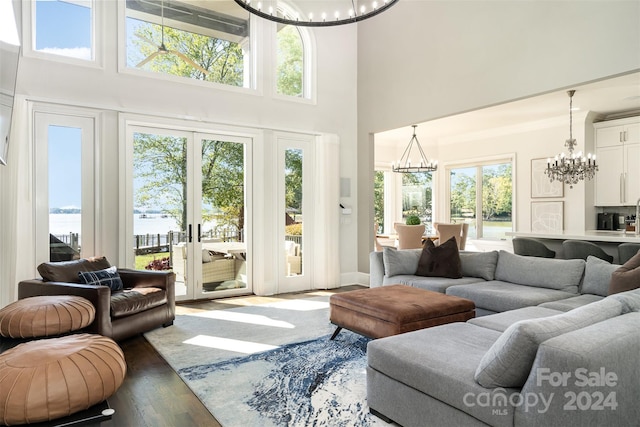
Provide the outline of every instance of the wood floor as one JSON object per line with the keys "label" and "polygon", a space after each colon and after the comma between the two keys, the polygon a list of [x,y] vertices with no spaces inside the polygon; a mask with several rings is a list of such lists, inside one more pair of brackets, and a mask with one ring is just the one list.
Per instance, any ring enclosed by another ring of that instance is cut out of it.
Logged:
{"label": "wood floor", "polygon": [[[167,363],[146,340],[140,335],[118,343],[125,354],[128,370],[124,383],[113,396],[109,398],[109,405],[116,411],[111,420],[88,425],[104,427],[162,427],[221,426],[218,422]],[[307,296],[311,297],[323,294],[340,292],[363,288],[355,285],[332,290],[285,294],[269,297],[249,296],[181,304],[177,308],[178,314],[198,309],[226,309],[234,307],[260,304],[285,299],[293,299]]]}

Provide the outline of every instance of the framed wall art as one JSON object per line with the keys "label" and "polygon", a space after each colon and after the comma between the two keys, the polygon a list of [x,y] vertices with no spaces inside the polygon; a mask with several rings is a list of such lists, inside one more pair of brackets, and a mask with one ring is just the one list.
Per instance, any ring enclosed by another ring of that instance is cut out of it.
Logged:
{"label": "framed wall art", "polygon": [[551,182],[548,177],[544,172],[547,166],[547,160],[543,158],[531,160],[531,198],[548,198],[563,197],[563,190],[564,186],[562,182],[556,181]]}
{"label": "framed wall art", "polygon": [[563,201],[531,201],[531,233],[554,234],[562,233],[563,229]]}

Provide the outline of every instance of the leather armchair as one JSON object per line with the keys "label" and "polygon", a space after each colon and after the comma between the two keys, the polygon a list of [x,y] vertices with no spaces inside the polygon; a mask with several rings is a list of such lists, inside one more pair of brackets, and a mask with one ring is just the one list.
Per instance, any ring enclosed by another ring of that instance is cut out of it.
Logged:
{"label": "leather armchair", "polygon": [[94,322],[84,330],[89,333],[94,333],[106,336],[118,341],[161,326],[171,326],[175,318],[175,273],[165,271],[151,271],[127,269],[117,269],[124,285],[124,290],[112,292],[108,286],[92,285],[59,281],[45,281],[41,279],[34,279],[21,281],[18,286],[18,300],[34,296],[51,295],[74,295],[84,297],[94,305],[96,313]]}

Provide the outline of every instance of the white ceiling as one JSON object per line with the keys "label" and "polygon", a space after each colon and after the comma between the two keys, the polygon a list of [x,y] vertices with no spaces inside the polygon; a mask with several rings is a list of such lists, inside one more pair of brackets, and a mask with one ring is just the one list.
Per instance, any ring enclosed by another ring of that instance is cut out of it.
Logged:
{"label": "white ceiling", "polygon": [[[434,145],[448,139],[495,129],[566,116],[568,121],[569,99],[566,90],[576,89],[573,99],[573,111],[585,112],[592,111],[598,113],[603,119],[610,115],[622,112],[640,114],[640,72],[577,86],[533,97],[448,117],[416,124],[418,125],[416,135],[422,145]],[[375,134],[375,145],[392,146],[396,145],[405,146],[409,141],[412,134],[411,123],[407,126]]]}

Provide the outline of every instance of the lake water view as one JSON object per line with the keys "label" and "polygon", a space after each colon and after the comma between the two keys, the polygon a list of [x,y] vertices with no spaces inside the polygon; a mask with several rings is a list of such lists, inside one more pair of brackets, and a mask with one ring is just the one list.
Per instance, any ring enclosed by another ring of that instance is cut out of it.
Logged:
{"label": "lake water view", "polygon": [[[165,234],[171,231],[180,231],[174,219],[170,217],[163,217],[159,214],[147,214],[147,218],[141,218],[139,214],[134,215],[134,234],[138,235],[155,234]],[[49,233],[55,235],[66,235],[72,233],[81,233],[81,214],[49,214]],[[206,231],[213,227],[214,223],[205,223],[203,229]]]}

